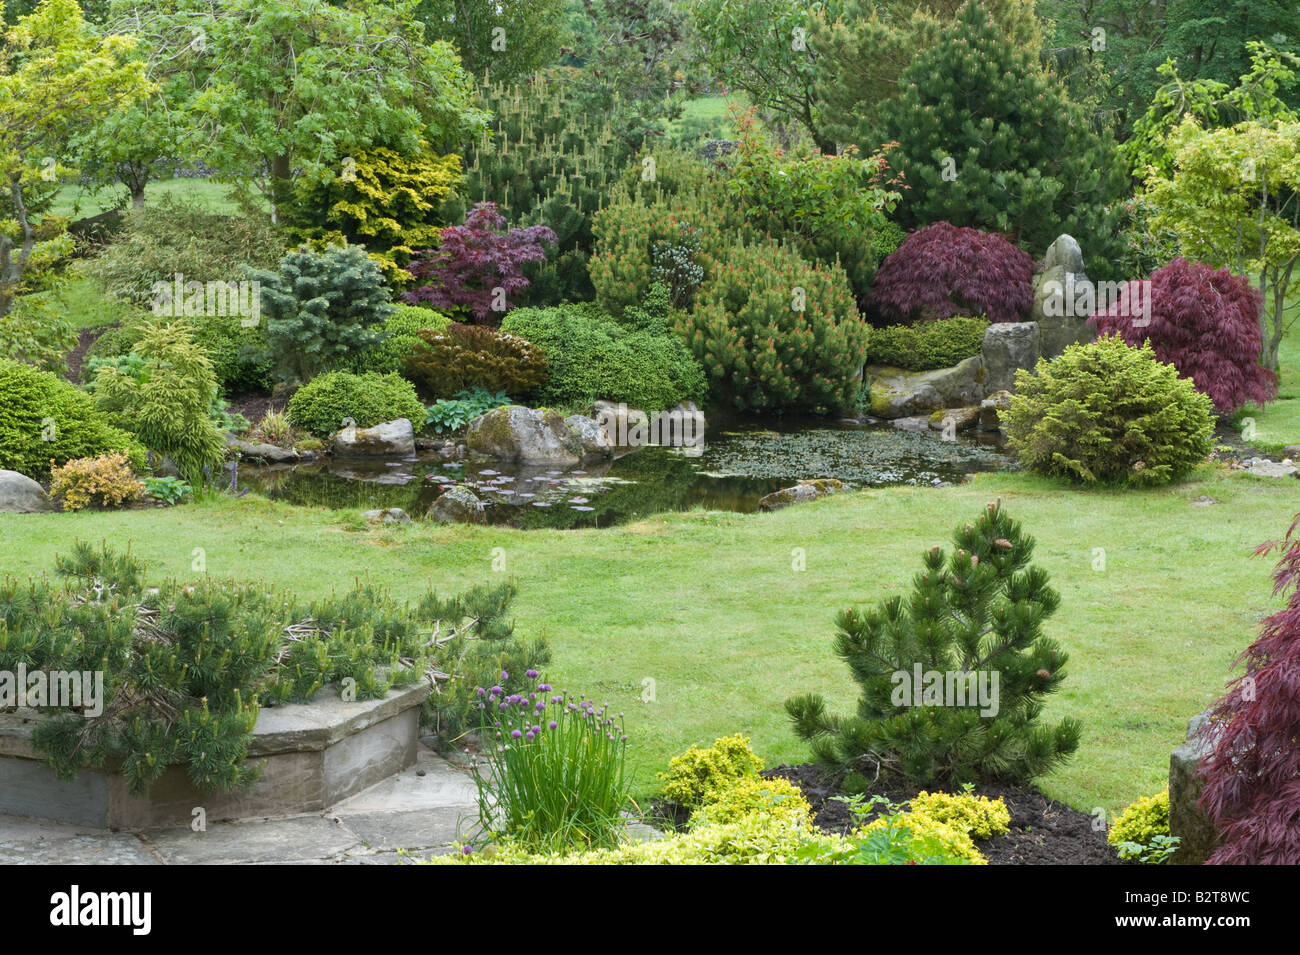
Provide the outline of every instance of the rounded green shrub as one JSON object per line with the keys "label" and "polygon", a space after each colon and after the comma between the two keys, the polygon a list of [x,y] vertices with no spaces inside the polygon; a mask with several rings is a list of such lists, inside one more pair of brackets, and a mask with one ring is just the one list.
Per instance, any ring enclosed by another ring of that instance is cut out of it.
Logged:
{"label": "rounded green shrub", "polygon": [[428,329],[436,331],[444,330],[451,322],[450,318],[441,312],[428,307],[394,304],[395,312],[382,325],[383,341],[359,353],[349,361],[344,369],[359,374],[370,372],[383,374],[400,373],[407,358],[413,353],[420,342],[419,332]]}
{"label": "rounded green shrub", "polygon": [[649,412],[664,411],[685,400],[701,401],[707,389],[703,370],[688,348],[651,315],[642,316],[637,307],[629,307],[624,314],[644,317],[637,328],[618,321],[593,303],[538,309],[515,309],[503,319],[502,329],[540,346],[547,355],[550,377],[533,395],[537,401],[554,407],[579,408],[599,399],[622,403]]}
{"label": "rounded green shrub", "polygon": [[145,467],[146,457],[144,450],[130,434],[109,424],[107,417],[97,410],[91,397],[55,375],[9,359],[0,358],[0,469],[13,470],[42,481],[49,480],[52,461],[55,467],[80,458],[92,458],[118,451],[127,452],[132,467],[138,471]]}
{"label": "rounded green shrub", "polygon": [[984,319],[961,317],[905,325],[894,325],[874,329],[871,336],[868,357],[868,365],[885,365],[918,372],[950,367],[981,352],[984,334],[990,323]]}
{"label": "rounded green shrub", "polygon": [[1212,403],[1187,379],[1180,378],[1174,366],[1160,363],[1148,343],[1133,349],[1117,336],[1108,336],[1091,343],[1072,345],[1053,361],[1040,360],[1034,374],[1019,370],[1010,409],[1002,417],[1009,444],[1026,467],[1039,473],[1064,476],[1079,482],[1155,486],[1168,483],[1190,471],[1206,458],[1213,446]]}
{"label": "rounded green shrub", "polygon": [[811,265],[787,247],[766,242],[732,247],[698,291],[693,312],[682,321],[681,328],[717,392],[739,410],[825,414],[851,406],[859,388],[856,376],[867,358],[870,330],[860,317],[845,274],[838,266]]}
{"label": "rounded green shrub", "polygon": [[315,378],[296,392],[290,400],[287,409],[290,420],[295,426],[321,436],[331,435],[341,429],[344,418],[352,418],[358,427],[370,427],[386,421],[405,418],[417,426],[423,422],[426,411],[411,383],[398,375],[370,373],[359,375],[348,372],[331,372]]}
{"label": "rounded green shrub", "polygon": [[744,776],[708,793],[703,803],[692,815],[690,821],[692,828],[702,825],[734,823],[755,815],[769,815],[800,826],[810,824],[812,808],[798,786],[783,778],[764,779],[758,776]]}
{"label": "rounded green shrub", "polygon": [[486,326],[452,323],[442,330],[425,329],[419,333],[419,343],[404,363],[405,374],[416,383],[422,393],[432,398],[447,399],[467,390],[479,388],[492,392],[523,394],[534,390],[545,382],[548,374],[545,351],[523,337]]}

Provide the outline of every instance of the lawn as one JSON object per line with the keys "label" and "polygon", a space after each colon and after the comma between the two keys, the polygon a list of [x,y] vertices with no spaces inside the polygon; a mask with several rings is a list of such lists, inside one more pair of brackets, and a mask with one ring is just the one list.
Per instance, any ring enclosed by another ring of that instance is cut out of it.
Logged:
{"label": "lawn", "polygon": [[[1074,715],[1084,723],[1084,740],[1073,762],[1040,783],[1048,794],[1079,808],[1115,810],[1164,786],[1170,750],[1181,741],[1186,721],[1219,695],[1236,655],[1254,638],[1259,620],[1271,611],[1269,560],[1250,557],[1258,542],[1281,535],[1300,503],[1294,482],[1226,472],[1208,464],[1189,483],[1154,491],[1086,491],[1023,474],[987,474],[966,485],[935,489],[891,488],[831,498],[768,515],[703,512],[666,515],[622,528],[562,532],[424,524],[356,532],[355,514],[294,507],[253,497],[161,510],[0,517],[0,571],[23,575],[42,572],[78,537],[129,547],[158,573],[188,577],[199,549],[216,577],[263,578],[312,596],[347,587],[366,574],[403,595],[414,595],[431,582],[443,593],[491,578],[495,547],[521,589],[514,609],[521,634],[546,634],[556,654],[547,676],[557,687],[590,692],[626,714],[637,792],[647,796],[668,758],[690,745],[739,731],[750,735],[769,765],[808,758],[788,728],[781,702],[792,693],[819,689],[841,710],[855,700],[847,669],[829,652],[835,611],[907,589],[925,548],[948,541],[952,526],[997,497],[1038,541],[1036,556],[1062,595],[1062,607],[1047,628],[1069,651],[1068,677],[1048,707],[1047,718]],[[806,552],[806,571],[791,568],[795,548]],[[1193,504],[1203,494],[1217,501],[1207,507]]]}
{"label": "lawn", "polygon": [[[236,215],[240,210],[238,204],[229,197],[230,185],[197,178],[178,178],[158,181],[147,186],[145,194],[146,205],[165,196],[169,196],[202,202],[213,212]],[[127,205],[129,200],[125,185],[110,186],[95,190],[76,185],[66,185],[59,190],[50,209],[51,214],[76,219],[93,216],[118,206]]]}

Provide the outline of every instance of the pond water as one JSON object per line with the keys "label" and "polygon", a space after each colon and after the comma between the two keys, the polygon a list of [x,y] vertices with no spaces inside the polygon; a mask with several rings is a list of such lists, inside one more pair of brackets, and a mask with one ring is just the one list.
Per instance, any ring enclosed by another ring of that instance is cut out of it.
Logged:
{"label": "pond water", "polygon": [[588,462],[571,469],[512,465],[480,457],[451,462],[434,455],[398,460],[332,460],[306,465],[271,467],[239,466],[239,485],[296,505],[354,509],[399,508],[418,519],[450,485],[466,483],[486,502],[489,522],[525,528],[607,527],[663,512],[699,509],[754,512],[762,496],[805,479],[834,478],[856,488],[904,484],[934,486],[960,482],[966,473],[1007,469],[1011,462],[989,435],[959,436],[956,441],[943,441],[937,432],[906,432],[886,426],[787,420],[713,423],[702,448],[645,447],[611,461]]}

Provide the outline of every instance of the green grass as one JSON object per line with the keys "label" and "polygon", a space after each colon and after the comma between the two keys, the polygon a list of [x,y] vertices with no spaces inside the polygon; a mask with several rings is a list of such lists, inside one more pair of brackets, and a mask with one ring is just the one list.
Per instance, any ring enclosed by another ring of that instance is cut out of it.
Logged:
{"label": "green grass", "polygon": [[71,324],[76,331],[120,323],[140,314],[140,310],[127,303],[105,296],[94,278],[74,274],[66,279],[61,289],[56,292],[39,293],[31,297],[52,297],[58,304],[58,310]]}
{"label": "green grass", "polygon": [[[228,214],[238,214],[239,206],[229,195],[230,186],[203,179],[183,178],[157,181],[146,188],[145,197],[146,206],[165,195],[202,202],[213,212]],[[61,188],[50,209],[51,214],[75,219],[92,216],[120,205],[129,204],[128,193],[124,186],[110,186],[95,190],[75,185],[68,185]]]}
{"label": "green grass", "polygon": [[1242,413],[1244,417],[1254,418],[1255,442],[1265,449],[1277,452],[1282,446],[1300,444],[1300,322],[1296,322],[1282,339],[1279,348],[1280,381],[1278,399],[1262,408],[1249,404]]}
{"label": "green grass", "polygon": [[[1047,793],[1082,809],[1117,809],[1164,787],[1170,750],[1182,740],[1186,721],[1220,695],[1235,656],[1254,639],[1259,621],[1278,605],[1270,597],[1270,561],[1250,557],[1259,541],[1281,535],[1299,504],[1294,484],[1206,467],[1189,483],[1156,491],[1086,491],[1023,474],[982,474],[972,484],[940,489],[884,489],[834,497],[767,515],[702,512],[667,515],[626,527],[565,532],[420,525],[355,532],[355,514],[299,508],[251,497],[169,509],[30,516],[0,515],[0,571],[25,575],[46,571],[77,537],[130,547],[158,573],[188,577],[199,547],[213,576],[266,579],[312,596],[347,587],[366,574],[409,596],[431,581],[443,593],[489,579],[496,547],[521,588],[514,611],[521,634],[548,636],[556,654],[546,676],[557,687],[590,693],[626,713],[636,790],[646,796],[671,756],[696,743],[743,731],[770,765],[807,759],[806,748],[791,735],[781,704],[789,694],[820,690],[839,711],[852,706],[855,686],[830,648],[835,612],[907,590],[925,548],[949,541],[952,527],[997,497],[1038,541],[1035,559],[1050,572],[1063,604],[1047,628],[1071,654],[1066,682],[1049,704],[1047,718],[1075,715],[1084,725],[1083,745],[1071,763],[1040,783]],[[806,571],[792,570],[793,549],[806,550]],[[1097,548],[1105,550],[1106,570],[1093,570]],[[1190,504],[1202,494],[1219,501],[1208,508]]]}

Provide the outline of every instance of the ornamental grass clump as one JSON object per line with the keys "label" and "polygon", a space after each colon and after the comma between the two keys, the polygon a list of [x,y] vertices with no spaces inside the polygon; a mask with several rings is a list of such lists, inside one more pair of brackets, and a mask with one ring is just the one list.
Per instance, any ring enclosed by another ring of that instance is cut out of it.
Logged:
{"label": "ornamental grass clump", "polygon": [[[506,838],[533,851],[578,850],[616,846],[623,826],[622,811],[630,800],[624,770],[627,737],[623,731],[622,715],[607,714],[607,707],[539,682],[532,693],[506,693],[502,685],[478,689],[486,771],[475,770],[481,827],[495,839]],[[527,671],[530,681],[538,678],[537,670]],[[501,671],[501,683],[508,681],[508,672]]]}

